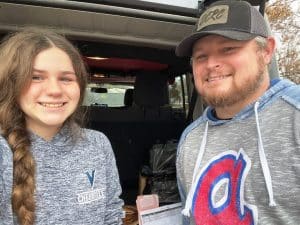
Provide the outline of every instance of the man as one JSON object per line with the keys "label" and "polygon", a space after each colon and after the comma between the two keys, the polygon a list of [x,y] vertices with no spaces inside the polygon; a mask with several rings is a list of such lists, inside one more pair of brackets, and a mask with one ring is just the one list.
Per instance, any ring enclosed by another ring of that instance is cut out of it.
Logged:
{"label": "man", "polygon": [[176,52],[177,56],[191,56],[191,61],[196,88],[208,105],[202,116],[188,126],[182,135],[178,148],[177,167],[178,184],[183,204],[184,224],[203,224],[207,225],[216,224],[228,225],[243,224],[283,224],[299,224],[300,218],[300,87],[287,80],[278,79],[270,81],[268,67],[274,52],[275,44],[274,38],[268,35],[266,22],[263,17],[256,9],[246,2],[240,1],[218,1],[205,10],[196,26],[196,31],[182,41],[177,47]]}

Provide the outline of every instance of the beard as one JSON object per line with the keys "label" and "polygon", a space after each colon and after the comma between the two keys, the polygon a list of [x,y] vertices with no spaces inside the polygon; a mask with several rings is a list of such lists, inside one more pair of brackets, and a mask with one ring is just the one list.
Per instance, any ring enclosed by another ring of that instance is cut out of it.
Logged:
{"label": "beard", "polygon": [[262,57],[258,57],[257,59],[258,67],[257,73],[252,77],[249,79],[244,80],[241,85],[238,86],[234,84],[232,86],[229,90],[223,93],[216,93],[210,95],[208,94],[203,93],[202,96],[204,100],[209,106],[216,107],[226,107],[231,106],[237,103],[245,100],[259,89],[264,79],[265,64],[263,62]]}

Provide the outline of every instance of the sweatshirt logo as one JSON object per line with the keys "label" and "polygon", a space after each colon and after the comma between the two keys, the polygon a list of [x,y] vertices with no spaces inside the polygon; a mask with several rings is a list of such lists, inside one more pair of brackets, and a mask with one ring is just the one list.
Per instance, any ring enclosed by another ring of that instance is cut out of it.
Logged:
{"label": "sweatshirt logo", "polygon": [[91,174],[88,172],[86,172],[86,174],[90,183],[90,184],[93,189],[94,184],[95,174],[95,169],[94,171],[93,169]]}
{"label": "sweatshirt logo", "polygon": [[104,198],[105,196],[103,190],[98,188],[99,189],[94,189],[95,177],[95,170],[91,170],[93,171],[89,171],[85,172],[85,174],[90,185],[91,189],[90,189],[87,191],[79,193],[77,193],[77,202],[80,204],[87,204]]}
{"label": "sweatshirt logo", "polygon": [[99,189],[93,189],[93,190],[86,192],[84,192],[77,194],[77,200],[79,204],[85,204],[93,202],[104,198],[104,195],[103,190]]}
{"label": "sweatshirt logo", "polygon": [[228,151],[213,158],[201,171],[197,180],[197,187],[193,197],[192,211],[197,225],[204,224],[208,225],[219,224],[244,225],[253,225],[257,224],[257,210],[255,206],[248,204],[244,201],[244,185],[246,177],[251,166],[251,162],[242,149],[238,153],[234,151]]}

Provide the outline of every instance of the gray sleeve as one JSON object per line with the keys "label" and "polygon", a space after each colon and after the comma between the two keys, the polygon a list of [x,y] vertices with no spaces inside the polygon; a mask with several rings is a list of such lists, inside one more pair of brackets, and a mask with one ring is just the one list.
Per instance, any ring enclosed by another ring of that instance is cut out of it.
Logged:
{"label": "gray sleeve", "polygon": [[[3,169],[4,171],[3,158],[3,149],[1,145],[0,146],[0,208],[2,209],[4,204],[4,176],[3,177],[4,172]],[[0,218],[4,217],[3,216],[1,212],[3,211],[1,210],[0,211]]]}
{"label": "gray sleeve", "polygon": [[296,110],[295,115],[294,130],[295,135],[295,139],[296,145],[298,150],[300,151],[300,110]]}
{"label": "gray sleeve", "polygon": [[109,149],[107,150],[106,161],[106,173],[107,185],[106,198],[107,200],[106,205],[105,220],[105,224],[103,225],[121,225],[122,223],[123,210],[122,212],[123,201],[119,197],[121,193],[121,189],[118,172],[115,159],[110,142],[109,142],[107,138],[104,144],[104,148]]}
{"label": "gray sleeve", "polygon": [[4,224],[13,224],[13,218],[11,202],[11,195],[13,176],[13,164],[12,153],[7,143],[4,139],[5,138],[0,137],[0,221]]}
{"label": "gray sleeve", "polygon": [[[178,147],[177,154],[176,171],[177,169],[177,183],[180,196],[182,205],[182,209],[184,208],[186,199],[186,194],[184,190],[184,188],[182,184],[182,176],[183,178],[182,172],[183,168],[182,167],[182,163],[180,155],[180,151],[182,146],[183,140]],[[182,224],[185,225],[190,225],[189,218],[188,218],[183,215],[182,216]]]}

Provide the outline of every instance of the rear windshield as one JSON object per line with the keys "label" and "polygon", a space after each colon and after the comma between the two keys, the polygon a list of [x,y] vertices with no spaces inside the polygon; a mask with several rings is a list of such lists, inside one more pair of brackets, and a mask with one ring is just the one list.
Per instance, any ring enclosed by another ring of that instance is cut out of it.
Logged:
{"label": "rear windshield", "polygon": [[133,85],[123,84],[102,84],[90,83],[86,89],[85,98],[83,104],[85,106],[96,105],[106,107],[120,107],[125,106],[124,103],[124,99],[125,93],[127,89],[133,89]]}

